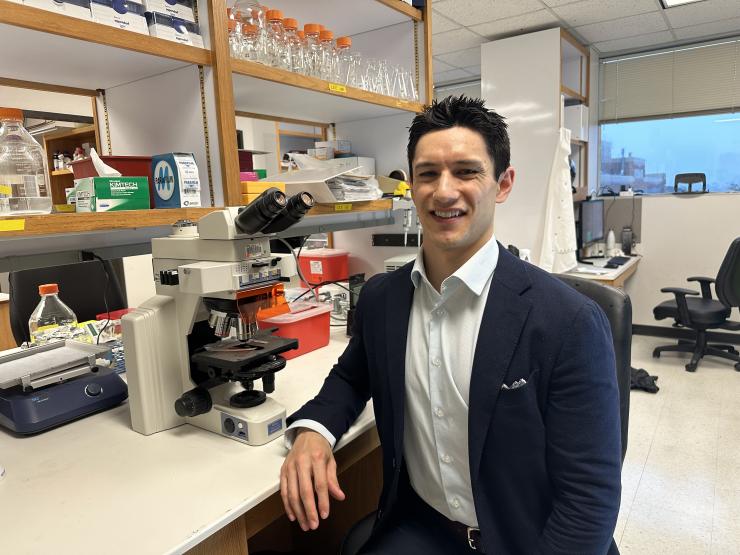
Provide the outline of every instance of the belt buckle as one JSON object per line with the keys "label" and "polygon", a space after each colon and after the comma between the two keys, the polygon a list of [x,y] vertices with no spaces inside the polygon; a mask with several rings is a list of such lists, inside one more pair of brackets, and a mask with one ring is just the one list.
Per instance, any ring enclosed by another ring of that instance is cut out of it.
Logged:
{"label": "belt buckle", "polygon": [[467,538],[469,546],[472,550],[478,550],[478,542],[477,538],[473,537],[473,532],[480,532],[479,528],[467,527]]}

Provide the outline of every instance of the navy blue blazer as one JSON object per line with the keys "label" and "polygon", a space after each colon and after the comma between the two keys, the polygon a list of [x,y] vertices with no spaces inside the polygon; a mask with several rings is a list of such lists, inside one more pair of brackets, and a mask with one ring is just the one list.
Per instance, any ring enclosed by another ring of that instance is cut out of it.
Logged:
{"label": "navy blue blazer", "polygon": [[[468,422],[470,471],[476,511],[485,551],[496,554],[599,554],[617,552],[612,537],[619,509],[621,460],[619,403],[612,338],[607,318],[595,303],[535,266],[521,261],[502,247],[480,327],[471,375]],[[410,277],[412,263],[394,272],[375,276],[364,286],[357,306],[353,334],[347,348],[329,374],[317,396],[288,418],[289,423],[305,417],[322,423],[338,440],[372,397],[383,454],[383,486],[375,529],[382,525],[397,500],[403,460],[405,355],[408,325],[414,289]],[[525,378],[526,386],[506,391],[501,386]]]}

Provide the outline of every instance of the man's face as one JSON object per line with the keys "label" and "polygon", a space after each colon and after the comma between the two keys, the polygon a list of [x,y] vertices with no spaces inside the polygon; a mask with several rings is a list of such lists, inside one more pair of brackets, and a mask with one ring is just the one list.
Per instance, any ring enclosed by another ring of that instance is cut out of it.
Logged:
{"label": "man's face", "polygon": [[514,172],[512,168],[508,168],[498,185],[494,171],[493,162],[489,156],[483,135],[465,127],[454,127],[449,129],[427,133],[418,141],[413,162],[412,195],[423,229],[425,244],[442,251],[458,251],[462,255],[470,256],[492,237],[495,204],[506,200],[513,184]]}

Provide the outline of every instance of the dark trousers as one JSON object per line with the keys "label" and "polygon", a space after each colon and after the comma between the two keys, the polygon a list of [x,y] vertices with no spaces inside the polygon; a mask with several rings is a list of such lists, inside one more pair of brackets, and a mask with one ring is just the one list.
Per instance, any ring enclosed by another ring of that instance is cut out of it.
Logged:
{"label": "dark trousers", "polygon": [[395,507],[387,522],[380,529],[376,531],[368,542],[360,551],[360,555],[473,555],[477,552],[470,549],[465,538],[451,530],[445,523],[447,519],[420,499],[409,486]]}

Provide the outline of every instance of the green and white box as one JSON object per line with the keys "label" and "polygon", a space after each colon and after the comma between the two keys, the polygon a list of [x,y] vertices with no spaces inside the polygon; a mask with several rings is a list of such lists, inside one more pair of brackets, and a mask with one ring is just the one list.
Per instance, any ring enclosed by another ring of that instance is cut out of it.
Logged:
{"label": "green and white box", "polygon": [[150,209],[148,177],[88,177],[77,180],[75,188],[76,192],[76,212],[100,212],[130,210]]}

